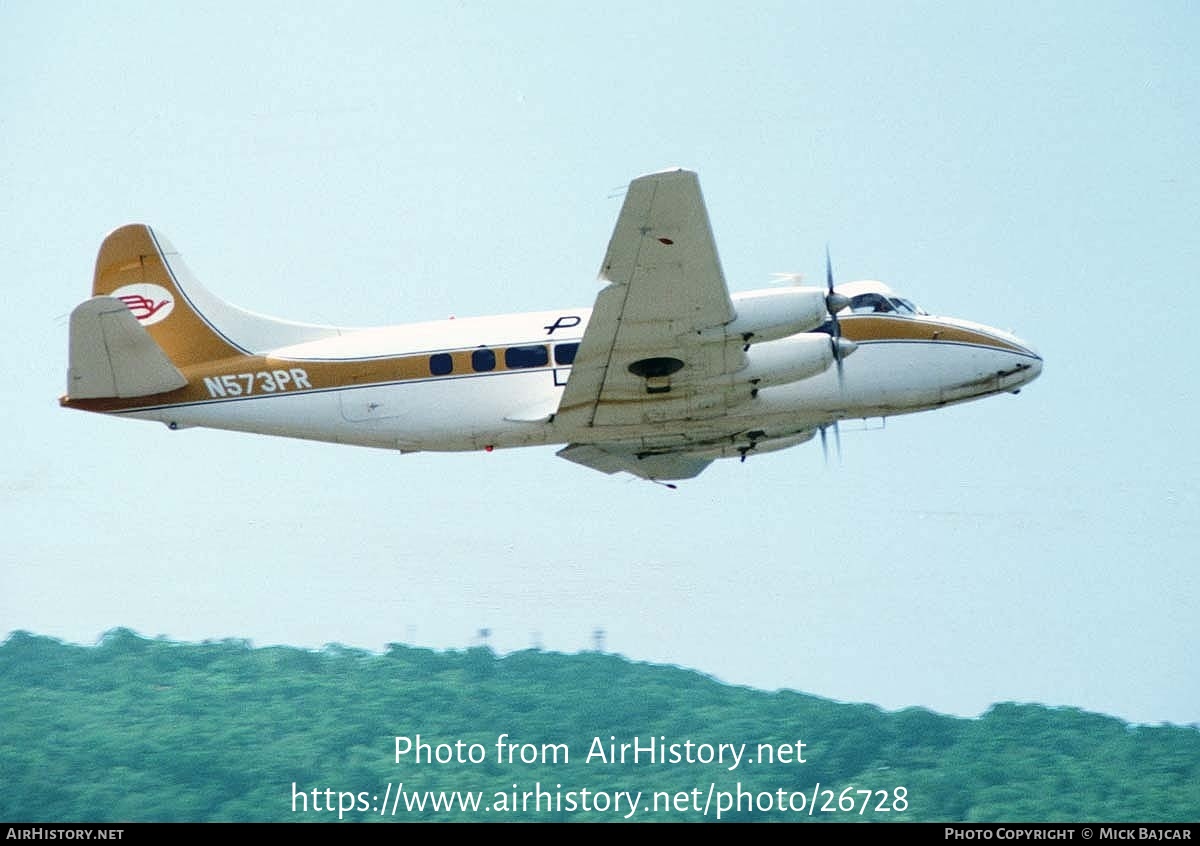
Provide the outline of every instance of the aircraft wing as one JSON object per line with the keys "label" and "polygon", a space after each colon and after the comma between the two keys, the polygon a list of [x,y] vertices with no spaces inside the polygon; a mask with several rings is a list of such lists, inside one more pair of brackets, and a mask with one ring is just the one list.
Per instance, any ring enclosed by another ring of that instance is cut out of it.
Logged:
{"label": "aircraft wing", "polygon": [[716,341],[712,332],[736,317],[721,267],[696,173],[683,169],[641,176],[630,183],[599,276],[609,284],[599,293],[556,413],[556,422],[567,428],[599,429],[678,420],[694,421],[723,416],[731,399],[713,380],[744,368],[748,362],[740,344]]}
{"label": "aircraft wing", "polygon": [[698,475],[711,463],[712,459],[683,454],[666,453],[662,454],[640,455],[630,449],[589,444],[572,444],[559,451],[558,456],[607,474],[627,472],[648,480],[678,480],[692,478]]}

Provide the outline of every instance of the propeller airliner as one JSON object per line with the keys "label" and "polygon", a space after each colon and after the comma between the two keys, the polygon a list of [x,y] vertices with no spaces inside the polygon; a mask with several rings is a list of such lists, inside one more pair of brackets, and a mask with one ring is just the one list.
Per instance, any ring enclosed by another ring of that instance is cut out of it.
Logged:
{"label": "propeller airliner", "polygon": [[96,259],[92,295],[71,313],[66,407],[161,422],[173,429],[206,427],[416,452],[478,450],[562,443],[558,456],[605,473],[626,472],[657,483],[695,477],[717,458],[742,458],[802,444],[842,420],[913,413],[1000,393],[1015,393],[1041,373],[1042,359],[1026,342],[1005,331],[927,313],[878,281],[835,284],[826,253],[826,287],[793,285],[729,294],[695,172],[671,169],[631,181],[600,271],[601,288],[592,307],[358,329],[300,323],[250,313],[222,301],[197,282],[165,236],[143,224],[126,225],[107,236]]}

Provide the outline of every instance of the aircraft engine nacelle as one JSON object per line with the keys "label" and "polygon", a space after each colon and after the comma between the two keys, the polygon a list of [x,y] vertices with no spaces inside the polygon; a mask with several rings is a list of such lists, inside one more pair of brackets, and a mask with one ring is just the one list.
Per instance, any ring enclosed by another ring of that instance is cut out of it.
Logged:
{"label": "aircraft engine nacelle", "polygon": [[[729,387],[744,385],[760,388],[796,382],[822,373],[834,363],[832,338],[825,333],[804,333],[753,346],[746,353],[749,365],[738,372],[698,382],[704,386]],[[855,350],[855,343],[843,338],[838,341],[843,358]]]}
{"label": "aircraft engine nacelle", "polygon": [[825,291],[819,288],[791,287],[759,290],[734,294],[732,299],[737,316],[733,321],[713,331],[720,331],[728,339],[740,338],[745,343],[758,344],[809,331],[821,325],[827,317]]}

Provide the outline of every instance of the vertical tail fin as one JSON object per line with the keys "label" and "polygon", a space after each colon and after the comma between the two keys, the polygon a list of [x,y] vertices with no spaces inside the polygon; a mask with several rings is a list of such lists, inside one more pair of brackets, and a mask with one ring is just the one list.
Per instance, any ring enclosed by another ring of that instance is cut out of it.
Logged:
{"label": "vertical tail fin", "polygon": [[97,257],[93,282],[93,296],[108,296],[122,301],[140,324],[175,365],[182,367],[246,353],[211,323],[190,297],[197,287],[172,247],[145,225],[133,224],[115,230],[104,240]]}
{"label": "vertical tail fin", "polygon": [[223,302],[198,283],[168,240],[145,224],[131,224],[115,230],[104,241],[97,256],[92,295],[112,297],[124,303],[136,319],[176,367],[181,368],[225,358],[262,353],[272,349],[338,334],[337,328],[295,323],[251,313]]}

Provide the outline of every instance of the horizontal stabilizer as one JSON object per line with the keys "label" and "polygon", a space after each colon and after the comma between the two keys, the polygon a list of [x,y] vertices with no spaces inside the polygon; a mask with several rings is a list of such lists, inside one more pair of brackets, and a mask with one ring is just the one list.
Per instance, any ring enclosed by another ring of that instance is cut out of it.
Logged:
{"label": "horizontal stabilizer", "polygon": [[186,386],[187,380],[139,323],[124,302],[113,297],[99,296],[86,301],[75,308],[70,317],[69,363],[67,394],[71,399],[140,397],[171,391]]}
{"label": "horizontal stabilizer", "polygon": [[700,458],[684,453],[667,453],[640,455],[635,453],[610,449],[591,444],[571,444],[556,453],[560,457],[605,473],[627,472],[644,479],[655,481],[687,479],[697,476],[711,463],[711,459]]}

